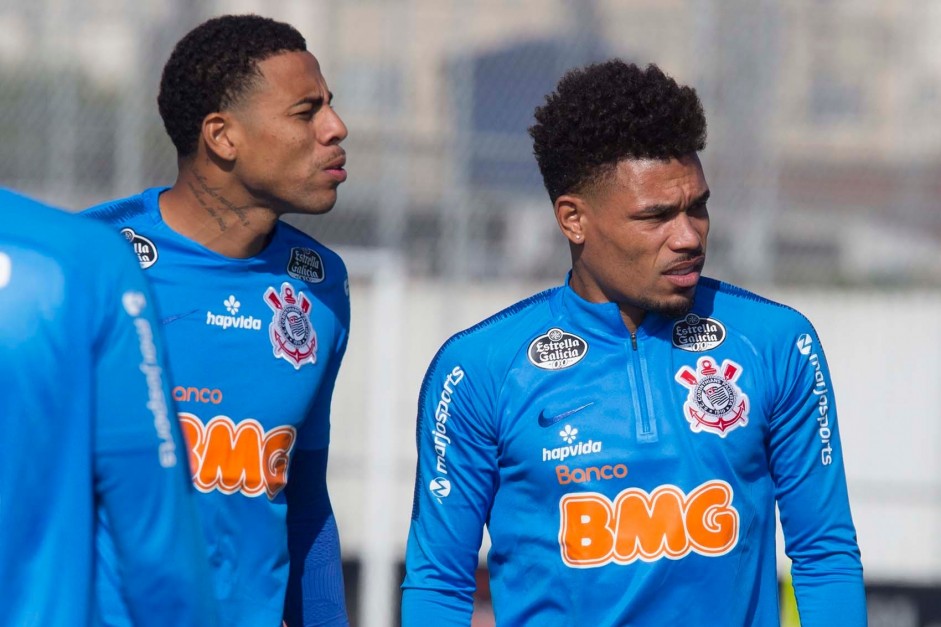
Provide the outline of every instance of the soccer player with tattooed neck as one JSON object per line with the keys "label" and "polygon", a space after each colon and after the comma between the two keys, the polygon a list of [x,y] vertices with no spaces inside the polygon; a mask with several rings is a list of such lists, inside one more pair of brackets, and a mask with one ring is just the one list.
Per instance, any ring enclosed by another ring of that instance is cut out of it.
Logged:
{"label": "soccer player with tattooed neck", "polygon": [[[158,99],[160,113],[178,154],[178,177],[171,188],[155,188],[92,208],[86,214],[111,224],[130,241],[153,287],[168,348],[173,396],[186,440],[222,625],[347,625],[338,535],[326,487],[331,395],[347,342],[350,315],[347,271],[341,259],[324,245],[279,219],[289,213],[316,215],[331,211],[344,179],[346,126],[331,106],[332,94],[316,57],[308,51],[303,36],[292,26],[254,15],[229,15],[206,20],[179,41],[164,68]],[[106,533],[101,538],[102,615],[107,624],[128,624],[120,592],[122,574],[112,567],[113,548]]]}

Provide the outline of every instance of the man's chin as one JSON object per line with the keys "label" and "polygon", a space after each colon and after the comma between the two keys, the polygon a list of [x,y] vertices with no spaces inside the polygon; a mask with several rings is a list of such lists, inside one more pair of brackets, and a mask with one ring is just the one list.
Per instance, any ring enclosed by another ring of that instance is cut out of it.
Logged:
{"label": "man's chin", "polygon": [[332,211],[336,203],[331,203],[330,205],[314,207],[309,210],[304,212],[310,215],[321,215],[326,214]]}
{"label": "man's chin", "polygon": [[329,202],[325,202],[317,204],[291,205],[286,207],[281,213],[281,215],[291,214],[300,215],[308,215],[313,216],[327,214],[335,207],[336,198],[335,197]]}
{"label": "man's chin", "polygon": [[682,318],[691,311],[694,301],[695,287],[689,291],[689,296],[675,296],[668,300],[662,301],[655,307],[651,308],[654,312],[669,318]]}

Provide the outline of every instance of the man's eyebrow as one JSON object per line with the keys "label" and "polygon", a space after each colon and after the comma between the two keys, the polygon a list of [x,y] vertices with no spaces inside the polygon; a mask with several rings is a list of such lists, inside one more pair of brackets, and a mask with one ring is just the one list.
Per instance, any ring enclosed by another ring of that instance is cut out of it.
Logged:
{"label": "man's eyebrow", "polygon": [[[291,105],[292,107],[307,104],[317,107],[322,105],[324,101],[323,96],[305,96]],[[328,92],[327,104],[331,104],[333,100],[333,92]]]}
{"label": "man's eyebrow", "polygon": [[711,190],[708,189],[690,203],[690,207],[694,207],[706,204],[711,195]]}
{"label": "man's eyebrow", "polygon": [[[678,210],[680,205],[674,204],[657,204],[643,207],[636,213],[641,216],[654,216],[667,214]],[[711,195],[711,190],[707,190],[690,202],[689,207],[697,207],[706,203]]]}

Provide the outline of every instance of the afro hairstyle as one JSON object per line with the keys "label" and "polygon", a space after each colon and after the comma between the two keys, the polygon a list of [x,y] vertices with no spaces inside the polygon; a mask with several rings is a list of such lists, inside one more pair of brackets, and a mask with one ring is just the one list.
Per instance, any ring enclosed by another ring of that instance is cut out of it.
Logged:
{"label": "afro hairstyle", "polygon": [[652,63],[643,69],[618,58],[568,71],[560,80],[555,91],[546,96],[545,104],[535,109],[536,124],[528,130],[534,141],[534,153],[546,188],[553,203],[562,194],[583,191],[614,171],[620,161],[626,159],[664,159],[677,158],[703,150],[706,140],[706,122],[701,102],[693,88],[679,85]]}

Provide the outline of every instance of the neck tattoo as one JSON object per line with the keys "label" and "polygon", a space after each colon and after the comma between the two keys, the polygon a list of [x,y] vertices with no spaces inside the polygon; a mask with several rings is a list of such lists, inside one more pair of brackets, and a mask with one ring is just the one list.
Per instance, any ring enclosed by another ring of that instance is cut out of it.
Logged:
{"label": "neck tattoo", "polygon": [[194,172],[196,183],[188,182],[188,186],[196,199],[203,208],[218,224],[220,231],[225,231],[228,227],[225,217],[226,213],[232,214],[240,221],[243,226],[249,226],[250,222],[247,215],[246,206],[239,206],[229,200],[219,193],[218,188],[214,188],[209,185],[205,177],[198,172]]}

